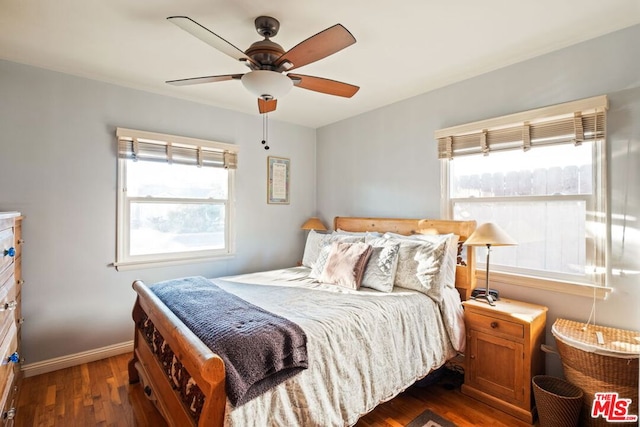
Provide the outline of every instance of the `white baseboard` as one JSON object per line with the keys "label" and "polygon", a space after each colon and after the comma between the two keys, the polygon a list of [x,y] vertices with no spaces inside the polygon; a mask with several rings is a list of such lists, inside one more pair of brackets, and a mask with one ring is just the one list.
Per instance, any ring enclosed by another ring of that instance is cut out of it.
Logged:
{"label": "white baseboard", "polygon": [[25,377],[29,377],[83,364],[130,352],[133,352],[133,340],[83,352],[51,359],[29,364],[22,365],[21,370]]}

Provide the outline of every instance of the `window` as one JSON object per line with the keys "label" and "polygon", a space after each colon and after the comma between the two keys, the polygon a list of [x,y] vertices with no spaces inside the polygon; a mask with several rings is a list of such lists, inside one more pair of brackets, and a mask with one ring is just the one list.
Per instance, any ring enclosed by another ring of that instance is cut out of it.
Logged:
{"label": "window", "polygon": [[[604,134],[606,97],[588,99],[448,129],[436,132],[443,166],[443,204],[446,216],[454,219],[475,220],[479,223],[496,222],[519,243],[517,247],[493,248],[491,258],[492,278],[505,283],[537,285],[554,289],[570,284],[601,286],[605,284],[607,239]],[[481,262],[484,258],[480,253],[477,259]]]}
{"label": "window", "polygon": [[126,129],[118,129],[118,232],[117,257],[115,265],[117,269],[200,260],[233,254],[233,210],[234,170],[237,163],[236,150],[233,145]]}

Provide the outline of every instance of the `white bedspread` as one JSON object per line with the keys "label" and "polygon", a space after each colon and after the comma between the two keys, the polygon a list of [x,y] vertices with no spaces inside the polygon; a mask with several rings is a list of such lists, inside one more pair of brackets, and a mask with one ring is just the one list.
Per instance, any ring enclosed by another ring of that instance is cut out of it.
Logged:
{"label": "white bedspread", "polygon": [[318,283],[306,278],[310,269],[303,267],[292,268],[224,278],[214,280],[220,287],[272,312],[285,317],[299,324],[307,335],[310,368],[236,409],[227,402],[225,425],[246,427],[253,426],[342,426],[355,424],[359,417],[370,411],[381,402],[390,399],[456,354],[447,332],[439,308],[430,298],[417,292],[398,288],[388,294],[362,288],[356,291]]}

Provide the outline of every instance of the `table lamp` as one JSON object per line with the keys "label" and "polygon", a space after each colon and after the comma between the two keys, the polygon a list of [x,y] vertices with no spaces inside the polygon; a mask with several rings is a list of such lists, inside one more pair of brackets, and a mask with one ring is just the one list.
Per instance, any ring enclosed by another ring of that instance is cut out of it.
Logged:
{"label": "table lamp", "polygon": [[497,225],[493,223],[483,223],[465,240],[464,245],[469,246],[487,246],[486,267],[486,284],[484,289],[474,289],[471,296],[473,299],[486,301],[491,305],[495,305],[494,301],[499,299],[497,291],[489,288],[489,266],[491,246],[506,246],[517,245],[516,241]]}
{"label": "table lamp", "polygon": [[313,230],[326,231],[327,229],[321,220],[320,220],[316,217],[311,217],[302,225],[301,229],[306,230]]}

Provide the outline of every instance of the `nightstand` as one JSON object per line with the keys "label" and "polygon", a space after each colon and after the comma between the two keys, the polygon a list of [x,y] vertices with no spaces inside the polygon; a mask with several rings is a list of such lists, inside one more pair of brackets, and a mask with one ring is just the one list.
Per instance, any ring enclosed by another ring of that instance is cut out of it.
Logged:
{"label": "nightstand", "polygon": [[472,300],[464,301],[466,334],[466,360],[465,381],[460,391],[465,394],[532,424],[535,410],[531,382],[533,376],[544,373],[545,366],[544,357],[540,347],[544,341],[547,307],[501,298],[492,306],[485,302]]}

